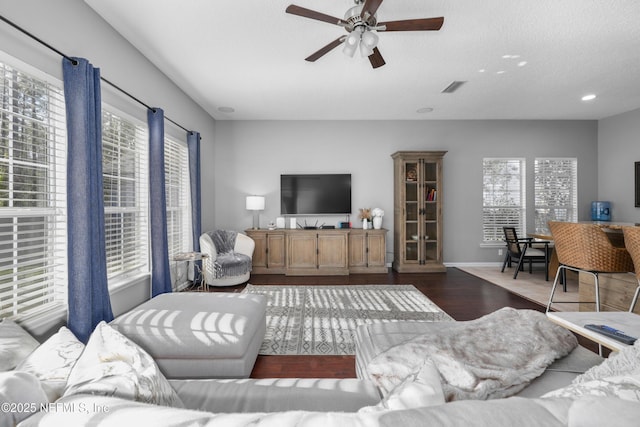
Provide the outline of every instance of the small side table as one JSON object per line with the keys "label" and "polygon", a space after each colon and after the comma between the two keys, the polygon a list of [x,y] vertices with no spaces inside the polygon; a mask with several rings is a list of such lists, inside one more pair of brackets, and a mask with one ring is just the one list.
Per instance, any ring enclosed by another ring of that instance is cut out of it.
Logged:
{"label": "small side table", "polygon": [[628,312],[617,311],[613,312],[548,312],[547,317],[552,321],[568,329],[601,345],[614,351],[619,351],[629,346],[619,341],[610,338],[597,332],[584,328],[585,324],[603,324],[622,331],[628,335],[640,338],[640,315]]}
{"label": "small side table", "polygon": [[[195,269],[194,276],[194,283],[199,282],[198,290],[202,290],[206,289],[206,280],[201,268],[195,261],[202,261],[210,257],[208,254],[199,252],[185,252],[174,255],[173,260],[175,264],[177,273],[177,267],[178,262],[193,262],[194,268]],[[177,280],[177,274],[176,275],[176,282]]]}

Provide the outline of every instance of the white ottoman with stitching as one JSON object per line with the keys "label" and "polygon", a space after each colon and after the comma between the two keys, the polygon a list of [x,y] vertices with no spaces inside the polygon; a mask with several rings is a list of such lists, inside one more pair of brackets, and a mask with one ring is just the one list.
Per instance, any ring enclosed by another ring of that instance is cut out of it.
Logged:
{"label": "white ottoman with stitching", "polygon": [[180,292],[182,293],[161,294],[142,304],[112,321],[111,325],[140,346],[151,355],[167,378],[248,378],[251,373],[266,331],[266,296],[257,294]]}

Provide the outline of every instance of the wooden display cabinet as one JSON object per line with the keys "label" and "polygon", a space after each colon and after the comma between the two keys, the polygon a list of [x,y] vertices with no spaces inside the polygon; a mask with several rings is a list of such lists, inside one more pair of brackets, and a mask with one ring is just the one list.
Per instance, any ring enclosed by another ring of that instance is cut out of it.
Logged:
{"label": "wooden display cabinet", "polygon": [[392,154],[394,165],[394,255],[393,268],[399,272],[446,272],[442,257],[443,222],[442,217],[442,180],[443,158],[447,151],[400,151]]}

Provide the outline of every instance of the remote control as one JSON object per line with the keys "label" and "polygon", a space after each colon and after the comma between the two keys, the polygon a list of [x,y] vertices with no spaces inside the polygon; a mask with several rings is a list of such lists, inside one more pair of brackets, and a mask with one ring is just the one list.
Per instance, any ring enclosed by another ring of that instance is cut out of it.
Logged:
{"label": "remote control", "polygon": [[627,335],[623,332],[614,328],[604,325],[588,324],[584,326],[587,329],[595,331],[616,340],[629,345],[633,345],[637,338]]}

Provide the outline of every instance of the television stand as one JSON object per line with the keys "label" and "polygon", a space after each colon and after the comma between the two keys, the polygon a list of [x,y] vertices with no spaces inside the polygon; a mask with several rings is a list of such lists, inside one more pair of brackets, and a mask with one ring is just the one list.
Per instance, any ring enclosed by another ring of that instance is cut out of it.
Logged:
{"label": "television stand", "polygon": [[387,273],[386,258],[386,229],[299,229],[258,230],[250,229],[244,231],[256,244],[253,257],[252,274],[317,275],[346,275],[356,273]]}

